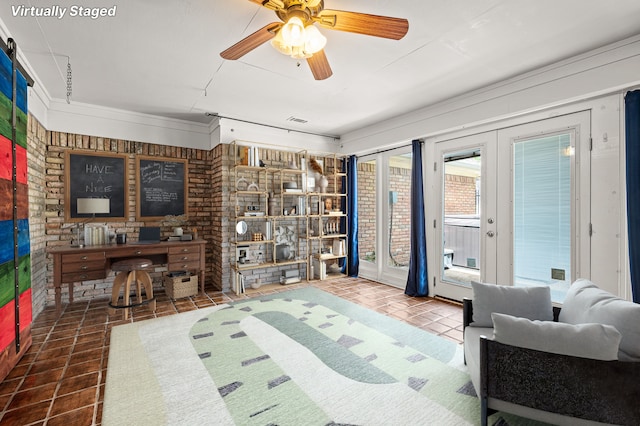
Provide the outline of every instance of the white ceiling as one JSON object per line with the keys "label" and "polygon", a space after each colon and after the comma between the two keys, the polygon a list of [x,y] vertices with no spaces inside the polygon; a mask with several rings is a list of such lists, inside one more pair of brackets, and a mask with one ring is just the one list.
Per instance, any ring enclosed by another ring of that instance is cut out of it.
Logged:
{"label": "white ceiling", "polygon": [[[325,0],[325,8],[408,18],[410,32],[400,41],[320,29],[328,39],[325,51],[334,73],[329,79],[315,82],[306,63],[279,54],[267,42],[237,61],[224,61],[218,53],[277,18],[274,12],[247,0],[113,0],[94,2],[32,0],[24,2],[4,2],[0,14],[9,35],[13,37],[50,97],[65,100],[67,56],[72,64],[73,101],[205,123],[212,119],[204,114],[210,112],[238,119],[328,135],[341,135],[387,118],[393,117],[640,33],[640,0],[565,0]],[[116,7],[116,16],[91,19],[66,16],[61,19],[50,17],[13,16],[12,7],[23,4],[39,7],[69,7],[80,3]],[[309,121],[305,124],[286,121],[290,116]]]}

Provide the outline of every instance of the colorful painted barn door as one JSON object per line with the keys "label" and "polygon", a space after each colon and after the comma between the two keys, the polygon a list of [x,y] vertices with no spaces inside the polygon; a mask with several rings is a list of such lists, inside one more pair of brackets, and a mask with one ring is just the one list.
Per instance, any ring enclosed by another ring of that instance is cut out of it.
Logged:
{"label": "colorful painted barn door", "polygon": [[[13,105],[14,89],[12,59],[4,52],[0,51],[0,381],[2,381],[31,344],[32,303],[30,246],[28,214],[27,153],[27,82],[21,74],[16,71],[15,94],[15,106]],[[14,43],[9,39],[10,46]]]}

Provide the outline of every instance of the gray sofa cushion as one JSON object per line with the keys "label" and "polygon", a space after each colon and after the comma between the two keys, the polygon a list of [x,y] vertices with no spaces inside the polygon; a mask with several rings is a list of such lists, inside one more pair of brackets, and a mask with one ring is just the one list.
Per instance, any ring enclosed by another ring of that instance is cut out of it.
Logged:
{"label": "gray sofa cushion", "polygon": [[468,371],[477,395],[480,395],[480,336],[485,336],[491,340],[493,337],[493,328],[487,327],[466,327],[464,331],[464,353]]}
{"label": "gray sofa cushion", "polygon": [[542,320],[549,321],[553,320],[553,311],[550,293],[550,288],[546,286],[522,287],[505,286],[472,282],[473,296],[473,322],[470,326],[479,327],[493,327],[491,314],[495,312],[535,320]]}
{"label": "gray sofa cushion", "polygon": [[579,279],[574,282],[568,291],[559,316],[559,322],[572,324],[591,323],[597,323],[610,325],[616,328],[622,336],[619,348],[618,359],[622,361],[640,361],[640,305],[619,298],[599,288],[589,280]]}
{"label": "gray sofa cushion", "polygon": [[621,335],[613,326],[601,324],[580,324],[576,325],[549,321],[532,321],[528,319],[515,317],[497,313],[492,313],[494,328],[494,339],[499,342],[514,346],[522,347],[546,352],[607,361],[618,359],[618,351]]}

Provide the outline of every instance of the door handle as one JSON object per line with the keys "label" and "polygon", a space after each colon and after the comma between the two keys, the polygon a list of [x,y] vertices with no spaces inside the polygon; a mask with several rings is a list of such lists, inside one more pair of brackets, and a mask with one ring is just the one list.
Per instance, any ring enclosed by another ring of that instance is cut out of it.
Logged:
{"label": "door handle", "polygon": [[494,237],[495,235],[494,231],[488,231],[487,234],[488,237]]}

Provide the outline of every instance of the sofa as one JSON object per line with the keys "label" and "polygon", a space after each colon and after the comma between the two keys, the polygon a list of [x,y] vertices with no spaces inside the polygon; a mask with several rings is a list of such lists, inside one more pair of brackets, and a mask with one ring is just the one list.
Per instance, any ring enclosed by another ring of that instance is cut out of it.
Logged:
{"label": "sofa", "polygon": [[497,411],[558,425],[578,425],[607,424],[640,425],[640,305],[616,297],[599,288],[589,280],[580,279],[571,285],[561,309],[552,305],[549,286],[525,287],[502,286],[493,284],[472,283],[474,299],[465,299],[463,307],[464,342],[464,356],[473,386],[481,402],[481,425],[487,425],[489,415]]}

